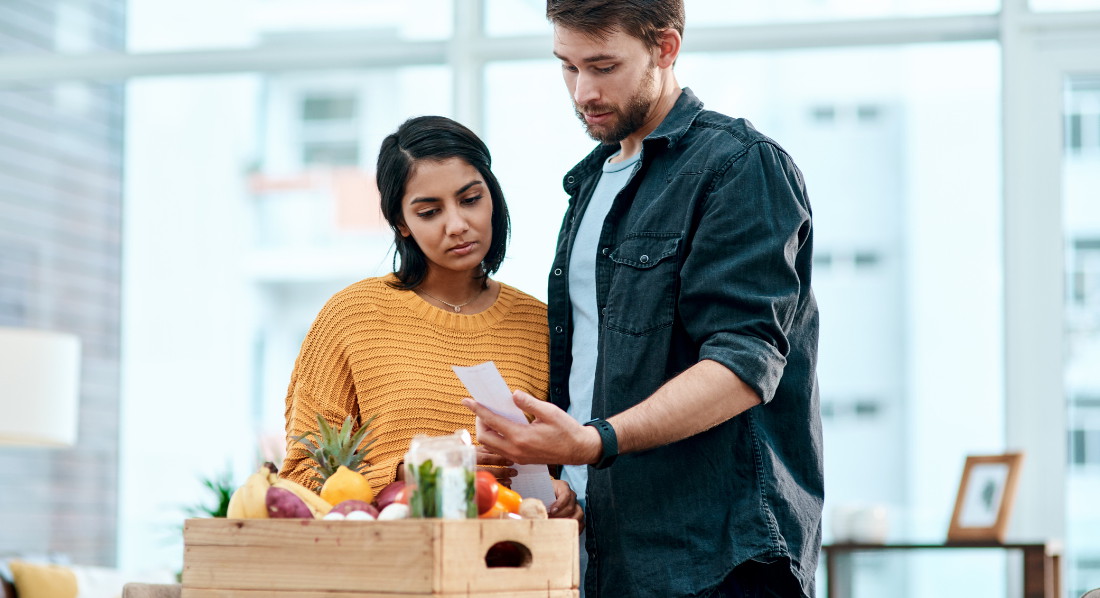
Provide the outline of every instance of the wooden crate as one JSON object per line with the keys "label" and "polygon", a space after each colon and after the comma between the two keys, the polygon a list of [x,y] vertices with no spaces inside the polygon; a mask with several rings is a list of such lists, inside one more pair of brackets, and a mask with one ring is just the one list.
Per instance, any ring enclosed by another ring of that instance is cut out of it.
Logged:
{"label": "wooden crate", "polygon": [[[185,550],[181,598],[395,598],[402,596],[426,596],[446,598],[572,598],[578,597],[578,549],[576,521],[568,520],[462,520],[416,519],[380,522],[372,521],[188,519],[184,529]],[[488,551],[497,542],[513,542],[524,555],[524,565],[516,567],[489,567],[484,560]]]}

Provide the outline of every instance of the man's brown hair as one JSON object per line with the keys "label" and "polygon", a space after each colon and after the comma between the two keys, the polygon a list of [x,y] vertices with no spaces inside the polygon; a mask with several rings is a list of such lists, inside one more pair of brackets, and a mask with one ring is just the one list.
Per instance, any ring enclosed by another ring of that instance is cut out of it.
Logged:
{"label": "man's brown hair", "polygon": [[648,46],[659,46],[661,31],[671,28],[683,35],[685,16],[683,0],[547,0],[546,18],[554,25],[577,31],[602,40],[616,29],[643,41]]}

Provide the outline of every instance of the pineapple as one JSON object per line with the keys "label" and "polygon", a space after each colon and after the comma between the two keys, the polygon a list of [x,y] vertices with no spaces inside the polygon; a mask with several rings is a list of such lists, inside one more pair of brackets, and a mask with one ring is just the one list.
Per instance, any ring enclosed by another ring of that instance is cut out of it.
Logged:
{"label": "pineapple", "polygon": [[352,495],[366,502],[373,500],[373,492],[362,474],[369,466],[366,458],[375,439],[370,439],[363,446],[359,446],[371,431],[369,427],[373,420],[373,416],[353,433],[354,424],[351,415],[347,416],[339,430],[331,425],[318,413],[318,431],[311,431],[299,436],[294,436],[294,440],[304,445],[315,462],[310,468],[317,474],[310,479],[321,485],[320,495],[332,504]]}

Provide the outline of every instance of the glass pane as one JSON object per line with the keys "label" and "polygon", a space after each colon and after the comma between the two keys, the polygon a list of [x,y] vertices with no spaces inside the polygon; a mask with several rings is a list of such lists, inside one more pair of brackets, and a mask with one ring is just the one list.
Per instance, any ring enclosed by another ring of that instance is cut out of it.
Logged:
{"label": "glass pane", "polygon": [[177,3],[160,0],[129,0],[127,14],[129,32],[128,45],[131,52],[181,51],[211,48],[274,47],[290,44],[363,44],[365,40],[445,40],[451,35],[453,22],[452,0],[315,0],[199,0]]}
{"label": "glass pane", "polygon": [[1100,374],[1095,366],[1100,360],[1100,207],[1097,203],[1096,190],[1100,184],[1100,74],[1073,76],[1067,83],[1065,94],[1065,147],[1063,159],[1063,224],[1065,232],[1066,270],[1065,274],[1067,429],[1068,452],[1066,589],[1075,597],[1100,586],[1100,514],[1095,507],[1100,493]]}
{"label": "glass pane", "polygon": [[[559,226],[566,207],[567,198],[561,186],[565,172],[591,148],[592,144],[574,115],[561,76],[560,62],[553,60],[489,63],[486,68],[485,115],[485,138],[493,154],[494,170],[507,197],[512,221],[512,241],[498,278],[545,301],[548,277]],[[516,123],[522,123],[524,135],[516,135]]]}
{"label": "glass pane", "polygon": [[98,0],[94,2],[75,2],[63,0],[0,1],[0,56],[53,53],[66,54],[79,54],[105,51],[116,52],[125,48],[126,16],[126,0]]}
{"label": "glass pane", "polygon": [[[116,83],[70,82],[0,85],[0,328],[4,333],[0,339],[0,442],[0,502],[0,554],[63,554],[74,563],[104,565],[114,562],[118,464],[119,318],[121,232],[123,224],[120,174],[123,166],[123,87]],[[60,412],[43,422],[64,430],[70,420],[75,426],[75,446],[61,450],[26,445],[13,435],[13,421],[29,423],[25,401],[38,399],[19,394],[19,376],[12,385],[13,367],[42,373],[44,390],[47,365],[38,358],[13,359],[9,328],[75,334],[81,345],[76,419]]]}
{"label": "glass pane", "polygon": [[[124,355],[121,465],[120,560],[127,570],[180,569],[182,552],[177,528],[185,506],[207,500],[199,480],[230,469],[239,483],[255,467],[259,456],[279,463],[284,445],[284,401],[290,373],[302,339],[325,299],[348,283],[389,270],[392,234],[381,218],[374,178],[375,157],[380,141],[408,117],[425,113],[450,114],[451,71],[440,66],[404,69],[136,79],[128,85],[125,151],[125,208],[123,332]],[[159,425],[168,416],[173,425]]]}
{"label": "glass pane", "polygon": [[484,0],[485,4],[484,16],[486,33],[491,36],[503,36],[533,34],[550,34],[551,28],[545,17],[546,11],[546,0]]}
{"label": "glass pane", "polygon": [[[993,43],[967,44],[753,54],[686,55],[678,62],[679,81],[692,87],[711,109],[746,117],[789,150],[805,174],[816,220],[814,288],[821,308],[820,375],[826,462],[825,542],[842,541],[852,522],[842,515],[867,504],[887,507],[892,540],[943,542],[966,454],[1003,450],[1002,336],[999,127],[999,48]],[[907,561],[910,596],[943,596],[915,580],[943,578],[967,580],[968,557],[960,557],[938,569],[917,558]],[[896,595],[898,573],[886,566],[877,573],[865,571],[867,595]],[[970,593],[954,582],[957,595],[983,595],[976,581]],[[738,77],[712,77],[715,72],[738,73]]]}
{"label": "glass pane", "polygon": [[[849,50],[680,55],[677,77],[713,109],[747,118],[789,150],[805,174],[816,217],[815,287],[821,310],[820,372],[826,452],[826,542],[841,539],[848,527],[834,513],[878,504],[887,507],[891,541],[944,541],[966,454],[1002,452],[1004,423],[1001,320],[999,49],[993,42]],[[502,279],[543,294],[554,242],[566,199],[560,183],[565,172],[593,147],[575,117],[556,61],[490,64],[486,77],[486,132],[506,194],[515,213],[514,264],[501,271]],[[915,581],[907,596],[943,596],[944,587],[930,581],[949,578],[958,596],[986,596],[989,588],[966,573],[976,565],[966,556],[944,562],[910,559],[861,572],[866,595],[898,596],[899,576]],[[515,135],[515,123],[523,122],[526,134]],[[737,77],[714,77],[713,73],[737,73]],[[991,556],[1003,569],[1004,557]]]}
{"label": "glass pane", "polygon": [[950,15],[974,13],[992,13],[998,11],[1001,5],[1000,0],[898,0],[891,2],[876,2],[864,0],[794,0],[783,2],[748,2],[733,4],[726,0],[686,0],[685,7],[689,26],[724,25],[756,23],[873,18]]}
{"label": "glass pane", "polygon": [[1093,10],[1100,9],[1100,0],[1030,0],[1029,4],[1032,10],[1039,12],[1052,11],[1070,11]]}
{"label": "glass pane", "polygon": [[[790,0],[782,2],[731,2],[727,0],[685,0],[687,28],[742,24],[914,16],[952,15],[974,13],[994,13],[1000,9],[1001,0],[898,0],[891,2],[875,2],[864,0]],[[549,33],[550,27],[545,20],[545,0],[486,0],[485,18],[487,34],[496,36],[543,33]],[[1095,5],[1096,0],[1043,0],[1050,2],[1091,2]]]}

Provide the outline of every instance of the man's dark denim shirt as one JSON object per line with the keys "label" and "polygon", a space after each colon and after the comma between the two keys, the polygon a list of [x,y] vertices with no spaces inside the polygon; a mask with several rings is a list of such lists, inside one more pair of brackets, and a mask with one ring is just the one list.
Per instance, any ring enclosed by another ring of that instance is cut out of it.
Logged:
{"label": "man's dark denim shirt", "polygon": [[[800,172],[786,152],[747,122],[707,110],[686,87],[666,119],[644,140],[640,164],[612,206],[601,233],[596,270],[597,303],[600,308],[599,354],[592,407],[593,417],[610,417],[643,401],[667,381],[704,358],[725,365],[760,395],[763,403],[704,433],[660,448],[622,455],[606,470],[589,469],[587,500],[590,562],[586,585],[587,598],[706,596],[740,562],[788,559],[807,596],[814,596],[814,577],[820,548],[823,495],[823,460],[816,371],[819,315],[811,288],[812,234],[811,211]],[[563,178],[569,199],[549,280],[549,322],[551,338],[551,400],[562,409],[568,406],[571,331],[568,268],[572,239],[607,158],[619,149],[617,145],[598,147]]]}

